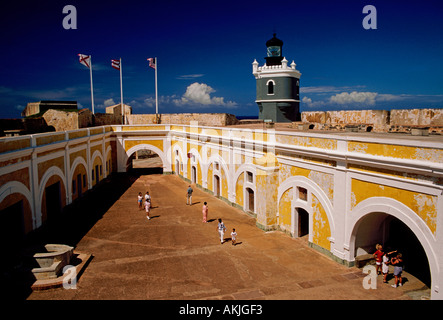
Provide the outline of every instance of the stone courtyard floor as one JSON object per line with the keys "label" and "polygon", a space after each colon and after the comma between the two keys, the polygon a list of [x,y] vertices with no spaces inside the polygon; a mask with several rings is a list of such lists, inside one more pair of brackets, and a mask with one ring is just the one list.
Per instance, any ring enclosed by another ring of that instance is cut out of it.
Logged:
{"label": "stone courtyard floor", "polygon": [[[120,174],[110,179],[106,179],[98,189],[73,206],[68,214],[73,223],[62,223],[65,227],[47,236],[44,240],[50,242],[63,242],[75,246],[75,250],[94,255],[78,280],[76,289],[68,290],[62,288],[31,292],[26,296],[26,300],[153,300],[192,300],[197,299],[230,300],[399,300],[422,299],[426,294],[423,284],[411,275],[405,274],[406,282],[403,287],[395,288],[382,283],[382,277],[378,277],[376,289],[365,289],[362,283],[365,276],[361,269],[343,266],[308,246],[306,239],[295,239],[279,231],[265,232],[255,226],[255,219],[194,186],[193,205],[186,205],[185,195],[188,183],[175,175],[156,174],[133,176]],[[216,228],[218,218],[222,218],[229,232],[225,233],[225,238],[230,238],[230,231],[235,228],[238,234],[238,244],[234,247],[228,239],[222,246]],[[150,192],[152,199],[151,221],[147,219],[144,211],[139,209],[136,201],[138,192]],[[209,223],[202,223],[201,207],[206,200],[209,206]]]}

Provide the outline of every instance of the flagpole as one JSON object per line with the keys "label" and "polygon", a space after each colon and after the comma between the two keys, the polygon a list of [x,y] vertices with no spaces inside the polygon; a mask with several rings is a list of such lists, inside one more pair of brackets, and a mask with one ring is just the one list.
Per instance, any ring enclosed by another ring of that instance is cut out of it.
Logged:
{"label": "flagpole", "polygon": [[155,86],[156,102],[156,123],[158,120],[158,90],[157,81],[157,77],[158,61],[156,56],[155,58]]}
{"label": "flagpole", "polygon": [[92,109],[92,113],[95,114],[94,109],[94,103],[93,90],[93,86],[92,69],[92,56],[90,56],[90,74],[91,90],[91,95]]}
{"label": "flagpole", "polygon": [[125,110],[123,102],[123,97],[122,80],[122,60],[120,57],[120,77],[121,99],[121,108],[123,116],[123,124],[126,124],[126,117]]}

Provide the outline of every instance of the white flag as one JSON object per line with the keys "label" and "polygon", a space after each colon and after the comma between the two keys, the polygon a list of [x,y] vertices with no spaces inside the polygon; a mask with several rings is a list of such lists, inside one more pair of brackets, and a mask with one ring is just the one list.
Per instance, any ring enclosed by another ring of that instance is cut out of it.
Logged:
{"label": "white flag", "polygon": [[79,62],[89,68],[90,68],[90,63],[91,57],[90,55],[78,54],[79,58]]}

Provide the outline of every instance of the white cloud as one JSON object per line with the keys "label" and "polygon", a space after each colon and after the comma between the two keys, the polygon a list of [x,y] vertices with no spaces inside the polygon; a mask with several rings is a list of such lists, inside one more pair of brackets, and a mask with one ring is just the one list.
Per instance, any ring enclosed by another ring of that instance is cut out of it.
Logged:
{"label": "white cloud", "polygon": [[378,94],[379,93],[373,92],[360,92],[354,91],[350,93],[347,92],[343,92],[330,97],[329,102],[342,105],[354,104],[358,104],[375,105],[375,101]]}
{"label": "white cloud", "polygon": [[312,103],[312,99],[307,97],[303,97],[302,102],[307,104],[311,104]]}
{"label": "white cloud", "polygon": [[114,105],[116,105],[116,104],[112,98],[108,99],[104,101],[104,106],[107,107]]}
{"label": "white cloud", "polygon": [[206,106],[212,105],[216,105],[230,107],[236,107],[237,103],[231,101],[225,102],[223,97],[211,97],[211,93],[215,93],[215,90],[207,84],[195,82],[188,86],[183,96],[179,99],[174,99],[173,102],[177,105],[181,105],[194,104]]}
{"label": "white cloud", "polygon": [[186,79],[184,80],[199,78],[204,76],[204,74],[190,74],[188,75],[181,75],[176,78],[179,79]]}
{"label": "white cloud", "polygon": [[300,92],[303,93],[327,93],[336,92],[353,91],[365,88],[365,86],[359,85],[355,86],[340,86],[342,87],[334,86],[322,86],[302,87],[300,88]]}

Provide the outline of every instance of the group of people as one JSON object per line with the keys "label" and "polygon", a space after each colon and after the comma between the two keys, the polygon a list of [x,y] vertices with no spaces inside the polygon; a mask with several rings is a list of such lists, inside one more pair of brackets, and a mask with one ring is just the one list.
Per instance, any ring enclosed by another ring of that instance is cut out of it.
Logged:
{"label": "group of people", "polygon": [[[146,212],[147,219],[149,220],[151,219],[149,215],[151,207],[151,196],[150,196],[148,191],[147,191],[143,198],[143,196],[141,192],[139,192],[138,197],[138,202],[139,210],[142,210],[144,205],[144,207]],[[144,198],[144,202],[143,204],[143,200]]]}
{"label": "group of people", "polygon": [[[144,205],[146,213],[147,219],[149,220],[151,219],[149,215],[151,207],[151,197],[147,191],[143,198],[142,192],[139,192],[138,197],[138,202],[139,210],[142,210]],[[221,244],[225,243],[224,242],[224,235],[226,231],[226,228],[221,218],[218,221],[217,231],[219,232]],[[204,202],[202,209],[203,221],[202,219],[203,224],[208,222],[208,212],[209,210],[207,202]],[[192,197],[193,189],[189,184],[186,194],[187,200],[187,205],[192,205]],[[237,245],[237,233],[234,227],[231,233],[231,241],[232,245]]]}
{"label": "group of people", "polygon": [[[389,252],[384,252],[382,245],[378,244],[376,246],[376,251],[373,255],[375,259],[376,265],[376,270],[377,274],[380,274],[380,267],[383,274],[383,282],[388,284],[387,277],[389,270],[389,264],[394,266],[394,273],[395,280],[392,286],[395,288],[402,285],[403,258],[401,253],[397,252],[397,250]],[[396,253],[396,255],[393,254]]]}

